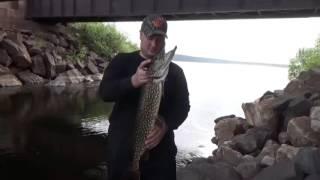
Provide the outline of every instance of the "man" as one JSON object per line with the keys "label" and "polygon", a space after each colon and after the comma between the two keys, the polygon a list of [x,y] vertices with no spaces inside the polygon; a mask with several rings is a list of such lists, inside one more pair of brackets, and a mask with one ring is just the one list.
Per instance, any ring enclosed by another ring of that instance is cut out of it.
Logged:
{"label": "man", "polygon": [[[121,53],[115,56],[104,73],[103,79],[98,90],[103,101],[111,101],[115,103],[112,113],[109,119],[110,123],[108,134],[108,180],[119,180],[124,177],[130,167],[130,161],[132,154],[131,150],[133,128],[136,115],[141,87],[152,80],[151,74],[147,72],[151,61],[165,46],[165,41],[167,29],[167,22],[162,16],[154,15],[144,17],[140,32],[140,50],[132,53]],[[174,134],[173,130],[177,129],[187,117],[190,108],[189,101],[189,95],[186,80],[182,69],[177,65],[171,62],[164,86],[164,94],[161,100],[159,112],[159,117],[152,130],[145,142],[146,149],[150,149],[148,160],[141,160],[140,165],[141,180],[176,180],[176,162],[175,158],[177,150],[174,140]]]}

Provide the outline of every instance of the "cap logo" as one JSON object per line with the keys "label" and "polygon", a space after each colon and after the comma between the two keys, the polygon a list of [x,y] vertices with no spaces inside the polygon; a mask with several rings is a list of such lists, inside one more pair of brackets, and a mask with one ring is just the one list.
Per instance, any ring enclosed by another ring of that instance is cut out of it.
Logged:
{"label": "cap logo", "polygon": [[157,28],[162,28],[165,22],[164,18],[160,17],[157,18],[152,21],[153,26]]}

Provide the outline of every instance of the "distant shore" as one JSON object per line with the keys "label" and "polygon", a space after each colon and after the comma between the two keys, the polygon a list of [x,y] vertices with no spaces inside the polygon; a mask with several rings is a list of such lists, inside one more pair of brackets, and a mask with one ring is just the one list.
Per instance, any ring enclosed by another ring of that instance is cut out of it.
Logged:
{"label": "distant shore", "polygon": [[234,61],[228,60],[216,59],[212,58],[196,57],[192,56],[182,55],[177,54],[174,58],[174,61],[187,62],[207,63],[211,63],[228,64],[232,64],[249,65],[253,65],[266,66],[279,67],[284,68],[288,68],[288,65],[286,64],[277,64],[269,63],[251,62]]}

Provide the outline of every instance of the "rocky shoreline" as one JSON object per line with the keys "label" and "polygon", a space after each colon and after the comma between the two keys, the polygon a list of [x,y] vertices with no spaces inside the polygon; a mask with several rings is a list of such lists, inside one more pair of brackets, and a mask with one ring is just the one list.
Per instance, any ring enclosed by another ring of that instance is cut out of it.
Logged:
{"label": "rocky shoreline", "polygon": [[108,64],[108,60],[98,56],[95,52],[91,51],[83,55],[82,59],[76,58],[76,53],[82,53],[77,40],[76,33],[70,33],[70,29],[72,27],[61,25],[56,25],[36,31],[17,29],[0,29],[0,87],[5,87],[29,85],[38,85],[61,86],[78,83],[98,81],[102,79],[102,74],[104,69]]}
{"label": "rocky shoreline", "polygon": [[320,180],[320,174],[320,86],[318,82],[320,81],[320,69],[316,69],[302,73],[298,78],[292,81],[286,86],[284,90],[277,90],[273,92],[267,92],[255,101],[250,103],[243,103],[242,108],[246,118],[238,117],[231,115],[222,117],[215,119],[215,136],[211,141],[219,147],[213,151],[211,156],[207,158],[195,158],[185,168],[178,168],[178,180],[267,180],[271,179],[280,180]]}

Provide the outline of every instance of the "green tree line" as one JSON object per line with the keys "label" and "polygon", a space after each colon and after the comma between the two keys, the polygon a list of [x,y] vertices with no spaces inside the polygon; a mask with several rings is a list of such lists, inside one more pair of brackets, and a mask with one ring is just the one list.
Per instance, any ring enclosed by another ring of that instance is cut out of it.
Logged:
{"label": "green tree line", "polygon": [[297,78],[301,72],[311,70],[309,69],[315,68],[319,68],[320,66],[320,36],[316,41],[315,47],[311,48],[303,48],[298,51],[295,58],[291,59],[289,65],[289,70],[288,74],[289,76],[289,80],[291,80]]}
{"label": "green tree line", "polygon": [[107,59],[109,59],[115,55],[120,52],[129,52],[137,49],[137,45],[129,41],[127,37],[116,29],[114,25],[107,24],[103,23],[73,23],[72,26],[77,37],[79,45],[79,51],[72,55],[77,59],[80,59],[88,53],[88,50],[91,50],[95,52],[99,55]]}

